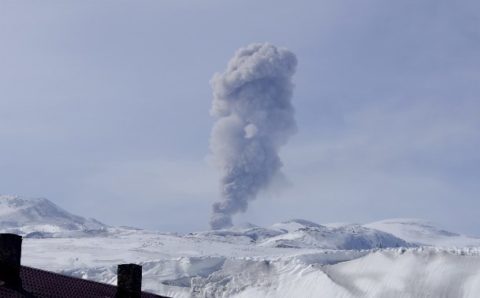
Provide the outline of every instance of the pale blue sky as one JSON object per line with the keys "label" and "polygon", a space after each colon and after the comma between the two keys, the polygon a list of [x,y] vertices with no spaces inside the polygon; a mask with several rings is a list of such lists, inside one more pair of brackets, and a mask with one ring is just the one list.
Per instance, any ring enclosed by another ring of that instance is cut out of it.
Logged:
{"label": "pale blue sky", "polygon": [[35,197],[46,197],[73,212],[112,224],[181,231],[207,229],[211,203],[217,199],[217,172],[208,164],[208,140],[213,121],[209,115],[211,92],[209,81],[214,72],[223,70],[236,49],[250,43],[267,41],[288,48],[298,56],[299,65],[295,78],[294,102],[299,132],[282,151],[284,171],[291,184],[262,194],[238,220],[266,224],[291,218],[306,218],[320,223],[336,221],[365,222],[393,217],[416,217],[432,220],[458,231],[480,235],[480,221],[477,211],[480,207],[480,3],[472,0],[448,1],[436,0],[414,1],[325,1],[178,1],[4,1],[0,2],[0,192]]}

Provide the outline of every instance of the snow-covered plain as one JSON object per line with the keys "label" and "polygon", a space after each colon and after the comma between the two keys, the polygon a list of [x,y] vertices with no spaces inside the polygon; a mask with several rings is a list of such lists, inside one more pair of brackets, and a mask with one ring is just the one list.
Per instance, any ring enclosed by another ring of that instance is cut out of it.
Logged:
{"label": "snow-covered plain", "polygon": [[440,229],[425,221],[408,219],[387,220],[364,225],[352,224],[321,225],[300,219],[278,223],[266,228],[249,224],[231,229],[184,234],[163,233],[132,228],[110,227],[95,220],[73,215],[44,199],[25,199],[12,196],[0,196],[0,231],[24,234],[22,264],[107,283],[116,283],[116,264],[132,262],[143,264],[144,290],[174,297],[480,297],[480,247],[480,239],[457,234]]}

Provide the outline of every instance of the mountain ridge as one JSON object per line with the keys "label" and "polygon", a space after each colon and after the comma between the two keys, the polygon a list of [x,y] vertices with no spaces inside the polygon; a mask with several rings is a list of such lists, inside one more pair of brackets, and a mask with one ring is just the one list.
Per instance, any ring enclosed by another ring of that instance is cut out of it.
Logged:
{"label": "mountain ridge", "polygon": [[[45,199],[28,199],[0,196],[0,230],[17,229],[22,233],[30,229],[22,244],[22,264],[63,274],[112,284],[116,283],[116,268],[119,263],[135,263],[143,266],[143,290],[174,297],[306,297],[318,292],[327,297],[385,297],[404,297],[406,290],[410,297],[421,297],[426,291],[436,297],[447,294],[452,297],[460,297],[457,293],[472,293],[468,297],[476,297],[480,289],[480,246],[468,248],[454,248],[460,244],[469,244],[472,239],[458,238],[462,236],[426,224],[418,220],[387,220],[364,225],[344,223],[328,224],[317,224],[311,221],[294,219],[264,227],[248,224],[225,229],[184,234],[166,233],[131,228],[111,227],[93,221],[99,229],[89,233],[88,219],[71,214]],[[445,239],[451,240],[449,248],[429,247],[404,247],[412,244],[382,230],[389,229],[392,233],[410,235],[412,240]],[[50,233],[40,231],[47,226]],[[438,266],[446,268],[450,270],[438,270]],[[417,293],[416,288],[425,291]],[[456,243],[458,239],[467,241]]]}
{"label": "mountain ridge", "polygon": [[[185,234],[186,238],[203,238],[215,241],[248,244],[273,247],[308,248],[339,249],[364,249],[394,247],[431,246],[456,247],[467,247],[480,246],[480,238],[470,237],[442,229],[425,220],[408,218],[399,218],[389,219],[363,224],[336,223],[332,224],[319,224],[309,220],[295,218],[263,227],[250,223],[244,223],[227,229],[202,231]],[[72,237],[85,236],[106,233],[114,233],[127,228],[117,227],[111,227],[95,219],[82,217],[71,213],[45,198],[27,198],[11,195],[0,195],[0,232],[16,233],[26,237]]]}
{"label": "mountain ridge", "polygon": [[91,233],[105,231],[108,226],[95,219],[75,215],[65,210],[49,200],[45,198],[26,198],[10,195],[0,195],[0,231],[6,233],[15,233],[27,237],[45,237],[72,234],[72,236],[78,236],[82,233]]}

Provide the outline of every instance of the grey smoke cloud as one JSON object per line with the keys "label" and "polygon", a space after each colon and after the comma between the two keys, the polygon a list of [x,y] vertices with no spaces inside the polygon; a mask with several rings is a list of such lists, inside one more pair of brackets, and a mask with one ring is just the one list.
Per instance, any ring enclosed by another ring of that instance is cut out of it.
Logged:
{"label": "grey smoke cloud", "polygon": [[263,44],[252,44],[238,50],[229,62],[225,72],[215,74],[211,82],[214,94],[211,113],[217,120],[212,130],[210,146],[216,164],[221,172],[220,188],[221,192],[221,200],[213,204],[213,212],[210,223],[213,230],[232,226],[232,215],[247,211],[248,203],[255,198],[260,190],[268,186],[274,176],[279,173],[282,163],[279,157],[279,150],[296,131],[293,106],[291,102],[293,87],[291,79],[295,71],[297,60],[294,54],[286,49],[265,43]]}

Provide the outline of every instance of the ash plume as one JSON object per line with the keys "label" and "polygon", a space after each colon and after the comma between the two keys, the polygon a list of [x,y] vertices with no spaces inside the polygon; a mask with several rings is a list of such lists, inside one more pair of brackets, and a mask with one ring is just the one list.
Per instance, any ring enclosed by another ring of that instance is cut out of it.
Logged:
{"label": "ash plume", "polygon": [[296,131],[293,107],[291,103],[293,87],[291,79],[295,71],[297,61],[295,55],[286,49],[266,43],[264,44],[252,44],[238,50],[229,62],[225,72],[215,74],[211,81],[213,92],[213,99],[211,113],[216,119],[211,135],[210,146],[214,160],[221,172],[220,188],[221,192],[221,200],[213,204],[213,211],[210,222],[212,230],[232,226],[232,215],[246,211],[250,201],[256,198],[258,192],[268,186],[274,176],[280,172],[282,165],[278,151]]}

